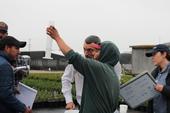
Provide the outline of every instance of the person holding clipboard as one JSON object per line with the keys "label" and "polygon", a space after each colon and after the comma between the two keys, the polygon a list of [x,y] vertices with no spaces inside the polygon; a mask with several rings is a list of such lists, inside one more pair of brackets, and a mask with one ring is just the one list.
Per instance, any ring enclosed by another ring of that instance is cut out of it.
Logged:
{"label": "person holding clipboard", "polygon": [[12,65],[14,60],[16,60],[20,52],[20,48],[21,48],[25,47],[26,43],[27,42],[20,41],[15,38],[11,36],[7,36],[0,40],[0,113],[32,113],[32,109],[31,109],[15,97],[15,83],[14,78],[15,78],[13,70],[13,66]]}
{"label": "person holding clipboard", "polygon": [[152,71],[151,75],[155,78],[157,84],[155,86],[155,90],[160,93],[159,94],[159,95],[153,98],[154,99],[149,102],[148,111],[148,113],[170,113],[170,61],[170,52],[169,47],[163,44],[158,44],[160,45],[157,45],[147,52],[146,51],[146,56],[148,57],[152,57],[152,60],[153,64],[157,67]]}

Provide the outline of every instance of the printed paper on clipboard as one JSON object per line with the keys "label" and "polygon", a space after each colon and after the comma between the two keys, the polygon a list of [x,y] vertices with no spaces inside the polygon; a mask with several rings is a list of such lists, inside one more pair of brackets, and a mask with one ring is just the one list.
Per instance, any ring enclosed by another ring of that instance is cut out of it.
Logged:
{"label": "printed paper on clipboard", "polygon": [[22,102],[28,107],[28,105],[31,109],[32,107],[37,94],[37,90],[34,89],[22,83],[19,83],[19,90],[20,94],[17,94],[16,97],[18,99]]}
{"label": "printed paper on clipboard", "polygon": [[131,108],[135,108],[142,104],[143,103],[149,100],[158,95],[158,91],[157,93],[154,89],[154,85],[155,87],[156,83],[153,77],[147,72],[144,72],[138,75],[134,78],[128,82],[124,84],[120,87],[120,94],[121,96]]}

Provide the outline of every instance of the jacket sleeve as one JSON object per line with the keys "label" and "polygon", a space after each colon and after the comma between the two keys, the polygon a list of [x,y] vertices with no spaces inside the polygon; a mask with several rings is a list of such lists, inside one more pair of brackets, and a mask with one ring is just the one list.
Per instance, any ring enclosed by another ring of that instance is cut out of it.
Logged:
{"label": "jacket sleeve", "polygon": [[161,93],[169,99],[170,99],[170,70],[169,70],[166,80],[166,84],[163,88],[163,91]]}
{"label": "jacket sleeve", "polygon": [[170,99],[170,86],[165,85],[163,89],[162,94],[166,96],[166,97]]}
{"label": "jacket sleeve", "polygon": [[102,65],[101,67],[102,64],[98,61],[92,59],[86,58],[85,58],[79,54],[75,52],[72,50],[71,50],[66,54],[66,58],[69,59],[69,63],[72,64],[73,64],[74,68],[84,76],[88,76],[89,74],[89,72],[95,73],[93,72],[96,71],[100,69],[101,69]]}
{"label": "jacket sleeve", "polygon": [[1,65],[0,68],[0,101],[4,103],[5,103],[6,106],[11,109],[17,112],[24,112],[26,107],[26,106],[15,97],[13,93],[13,71],[9,64],[4,64],[6,65]]}
{"label": "jacket sleeve", "polygon": [[121,79],[121,71],[122,73],[120,62],[119,62],[114,66],[114,70],[119,80]]}
{"label": "jacket sleeve", "polygon": [[69,64],[65,69],[64,73],[62,77],[62,92],[65,98],[66,103],[73,102],[72,95],[72,84],[74,81],[74,69],[73,65]]}

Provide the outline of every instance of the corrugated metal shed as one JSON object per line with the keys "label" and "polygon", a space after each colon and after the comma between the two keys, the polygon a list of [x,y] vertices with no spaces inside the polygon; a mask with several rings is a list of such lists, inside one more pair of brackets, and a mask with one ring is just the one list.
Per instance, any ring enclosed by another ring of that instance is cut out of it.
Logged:
{"label": "corrugated metal shed", "polygon": [[146,57],[145,54],[147,50],[148,52],[148,50],[153,48],[154,45],[136,45],[134,46],[130,46],[132,49],[132,74],[138,74],[142,72],[147,70],[147,71],[151,72],[154,68],[154,64],[153,66],[151,58]]}

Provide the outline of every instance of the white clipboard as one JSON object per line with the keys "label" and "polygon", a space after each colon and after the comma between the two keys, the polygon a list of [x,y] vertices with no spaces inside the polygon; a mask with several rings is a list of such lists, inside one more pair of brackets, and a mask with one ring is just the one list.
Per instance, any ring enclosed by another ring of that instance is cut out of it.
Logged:
{"label": "white clipboard", "polygon": [[63,113],[79,113],[79,110],[67,110]]}
{"label": "white clipboard", "polygon": [[34,89],[24,84],[19,82],[19,90],[20,94],[16,94],[16,98],[22,102],[28,107],[28,105],[31,109],[32,107],[37,94],[37,90]]}
{"label": "white clipboard", "polygon": [[156,85],[155,79],[146,71],[138,75],[134,78],[126,83],[120,86],[120,95],[131,108],[135,108],[142,104],[143,103],[153,98],[158,95],[158,91],[157,93],[154,89],[155,84]]}

